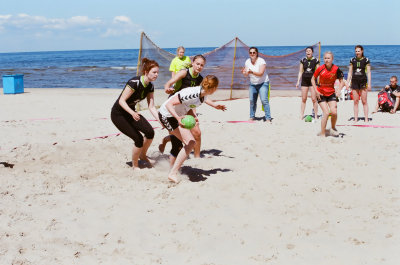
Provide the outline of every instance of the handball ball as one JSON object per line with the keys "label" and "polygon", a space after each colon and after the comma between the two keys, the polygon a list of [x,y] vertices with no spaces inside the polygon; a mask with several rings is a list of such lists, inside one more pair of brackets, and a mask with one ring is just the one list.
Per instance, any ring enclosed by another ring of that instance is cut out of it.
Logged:
{"label": "handball ball", "polygon": [[190,115],[185,115],[185,116],[181,121],[184,126],[184,128],[188,129],[192,129],[196,124],[196,121],[194,117]]}
{"label": "handball ball", "polygon": [[305,122],[312,122],[312,116],[308,115],[305,117]]}

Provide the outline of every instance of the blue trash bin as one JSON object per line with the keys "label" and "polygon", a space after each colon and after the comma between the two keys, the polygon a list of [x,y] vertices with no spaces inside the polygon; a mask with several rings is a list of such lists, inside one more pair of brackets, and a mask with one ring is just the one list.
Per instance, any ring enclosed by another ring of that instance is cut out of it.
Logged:
{"label": "blue trash bin", "polygon": [[14,75],[3,75],[3,93],[6,94],[11,94],[24,93],[24,91],[23,74],[18,74]]}

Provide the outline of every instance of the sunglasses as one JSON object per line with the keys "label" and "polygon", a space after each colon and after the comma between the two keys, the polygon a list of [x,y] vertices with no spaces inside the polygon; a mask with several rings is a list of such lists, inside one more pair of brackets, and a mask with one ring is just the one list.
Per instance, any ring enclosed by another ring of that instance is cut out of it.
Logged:
{"label": "sunglasses", "polygon": [[258,54],[255,52],[249,52],[249,54]]}

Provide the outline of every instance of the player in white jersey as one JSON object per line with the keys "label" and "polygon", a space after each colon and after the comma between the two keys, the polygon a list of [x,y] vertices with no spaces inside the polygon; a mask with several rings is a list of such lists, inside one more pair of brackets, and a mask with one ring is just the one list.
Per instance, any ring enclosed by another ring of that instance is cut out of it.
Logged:
{"label": "player in white jersey", "polygon": [[189,129],[185,129],[181,121],[183,117],[187,114],[194,116],[197,122],[198,120],[194,110],[194,109],[202,104],[203,102],[217,109],[226,110],[225,105],[216,104],[206,96],[213,94],[217,90],[218,84],[218,78],[212,75],[208,75],[203,80],[200,86],[188,88],[186,88],[180,91],[163,103],[159,110],[159,117],[162,124],[169,132],[171,134],[177,137],[184,145],[179,151],[171,164],[171,169],[168,176],[169,180],[176,183],[178,182],[177,173],[184,161],[193,149],[196,142],[193,135]]}

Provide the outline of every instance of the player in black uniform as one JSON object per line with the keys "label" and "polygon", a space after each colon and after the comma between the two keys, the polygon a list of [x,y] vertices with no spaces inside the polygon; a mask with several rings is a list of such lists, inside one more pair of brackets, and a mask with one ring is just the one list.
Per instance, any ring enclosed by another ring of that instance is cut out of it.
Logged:
{"label": "player in black uniform", "polygon": [[[204,67],[206,60],[204,56],[200,55],[196,55],[193,59],[192,67],[188,69],[184,69],[175,74],[176,75],[166,83],[164,87],[166,93],[172,95],[181,90],[185,88],[190,87],[199,86],[204,78],[200,74]],[[168,136],[163,139],[163,143],[159,145],[159,149],[162,154],[165,148],[166,143],[170,140],[172,145],[171,154],[170,158],[171,166],[174,162],[176,157],[183,145],[182,145],[181,141],[174,136]],[[196,144],[194,148],[194,157],[200,157],[201,143],[201,132],[199,126],[199,122],[197,122],[195,127],[191,131],[196,141]]]}
{"label": "player in black uniform", "polygon": [[318,120],[318,107],[316,95],[315,91],[311,83],[311,79],[315,71],[319,66],[320,63],[319,60],[313,57],[313,47],[306,47],[306,57],[301,60],[299,69],[298,80],[296,86],[298,88],[301,80],[302,99],[300,117],[302,120],[304,117],[304,113],[309,89],[311,93],[311,98],[312,100],[315,117]]}
{"label": "player in black uniform", "polygon": [[114,124],[121,132],[129,137],[134,141],[134,145],[132,153],[132,165],[133,169],[139,169],[138,160],[140,159],[151,165],[150,161],[146,154],[149,147],[154,137],[154,130],[147,120],[140,114],[136,110],[136,104],[146,98],[147,99],[148,107],[153,116],[158,120],[158,114],[154,104],[154,85],[151,83],[157,79],[159,71],[159,66],[157,62],[143,57],[142,64],[142,75],[134,77],[127,82],[123,90],[112,108],[111,115],[111,119]]}
{"label": "player in black uniform", "polygon": [[350,80],[351,82],[350,88],[352,89],[353,100],[354,102],[354,119],[356,123],[358,120],[358,108],[360,96],[362,101],[365,118],[365,122],[368,122],[368,115],[367,92],[369,90],[371,90],[371,73],[370,60],[364,56],[363,50],[364,52],[363,46],[359,45],[355,46],[355,56],[350,61],[347,83],[350,84]]}

